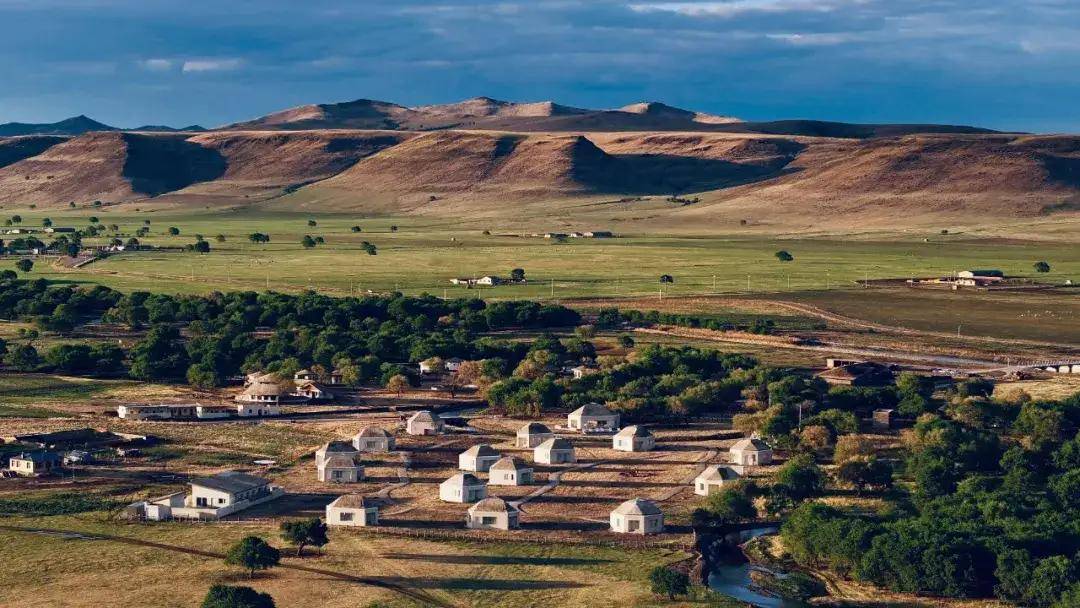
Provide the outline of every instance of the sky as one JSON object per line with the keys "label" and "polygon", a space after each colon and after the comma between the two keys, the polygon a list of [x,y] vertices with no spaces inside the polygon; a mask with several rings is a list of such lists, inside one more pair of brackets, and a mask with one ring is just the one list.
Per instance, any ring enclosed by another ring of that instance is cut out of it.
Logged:
{"label": "sky", "polygon": [[761,0],[679,1],[653,0],[379,0],[329,1],[315,0],[0,0],[0,121],[51,122],[81,113],[122,128],[148,124],[217,126],[293,106],[370,98],[410,105],[450,102],[481,95],[517,101],[553,100],[578,107],[611,108],[646,100],[752,120],[803,118],[857,122],[947,123],[1042,132],[1080,132],[1080,0]]}

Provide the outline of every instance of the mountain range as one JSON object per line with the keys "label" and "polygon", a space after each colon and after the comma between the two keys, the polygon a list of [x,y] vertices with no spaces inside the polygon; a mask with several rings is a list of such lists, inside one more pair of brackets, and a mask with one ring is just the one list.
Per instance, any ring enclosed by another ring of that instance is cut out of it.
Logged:
{"label": "mountain range", "polygon": [[454,104],[413,107],[369,100],[301,106],[213,129],[152,127],[120,130],[82,116],[48,125],[0,125],[0,207],[18,208],[33,204],[43,208],[101,201],[106,205],[267,207],[372,213],[414,213],[509,223],[544,221],[605,223],[640,222],[709,231],[716,227],[746,224],[788,230],[842,226],[872,229],[960,222],[986,223],[1080,215],[1080,137],[999,133],[972,127],[932,125],[869,125],[801,120],[754,122],[684,110],[654,102],[629,105],[617,110],[588,110],[549,102],[515,103],[481,97]]}

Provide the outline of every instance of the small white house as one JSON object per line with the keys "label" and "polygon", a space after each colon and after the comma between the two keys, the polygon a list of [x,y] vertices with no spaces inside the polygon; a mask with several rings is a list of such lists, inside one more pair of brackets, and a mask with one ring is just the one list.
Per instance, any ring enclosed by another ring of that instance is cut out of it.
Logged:
{"label": "small white house", "polygon": [[9,457],[9,469],[20,476],[33,477],[51,474],[61,468],[62,458],[58,453],[42,450],[23,452]]}
{"label": "small white house", "polygon": [[307,381],[298,382],[294,394],[298,396],[305,397],[312,400],[319,401],[332,400],[336,396],[328,388],[317,382],[311,380]]}
{"label": "small white house", "polygon": [[268,480],[237,471],[227,471],[212,476],[192,479],[190,493],[178,492],[156,499],[132,505],[136,513],[155,521],[174,519],[215,520],[253,506],[279,498],[286,493],[281,487],[271,485]]}
{"label": "small white house", "polygon": [[285,391],[283,389],[280,383],[273,376],[267,375],[256,377],[235,399],[239,402],[246,403],[267,404],[278,405]]}
{"label": "small white house", "polygon": [[519,448],[527,448],[531,449],[536,447],[545,441],[555,437],[549,427],[539,422],[531,422],[518,429],[516,433],[515,446]]}
{"label": "small white house", "polygon": [[485,483],[470,473],[458,473],[440,484],[440,499],[445,502],[460,503],[470,503],[484,499],[487,495],[487,487]]}
{"label": "small white house", "polygon": [[570,441],[562,438],[552,438],[542,443],[534,449],[534,462],[541,464],[547,464],[551,465],[572,463],[576,462],[576,457],[574,448]]}
{"label": "small white house", "polygon": [[662,532],[664,527],[663,513],[654,502],[644,499],[636,498],[624,502],[610,513],[610,527],[612,532],[628,534],[653,534]]}
{"label": "small white house", "polygon": [[520,513],[518,509],[500,497],[489,497],[478,502],[469,508],[466,517],[466,527],[470,529],[488,529],[509,530],[518,528]]}
{"label": "small white house", "polygon": [[733,464],[744,466],[752,466],[763,465],[771,463],[773,455],[772,449],[763,441],[755,437],[741,439],[733,445],[729,450],[730,459]]}
{"label": "small white house", "polygon": [[694,485],[694,493],[703,496],[707,496],[714,492],[719,491],[725,484],[729,484],[741,478],[740,474],[731,467],[720,465],[710,465],[695,478]]}
{"label": "small white house", "polygon": [[364,479],[364,467],[355,460],[352,456],[340,454],[332,454],[317,464],[317,477],[320,482],[339,483],[355,483]]}
{"label": "small white house", "polygon": [[637,425],[632,425],[621,430],[612,437],[612,449],[625,452],[641,452],[650,451],[655,448],[655,437],[649,430],[644,427]]}
{"label": "small white house", "polygon": [[437,435],[443,431],[444,425],[438,415],[426,410],[414,413],[406,422],[406,430],[409,435]]}
{"label": "small white house", "polygon": [[237,410],[235,406],[221,405],[196,405],[196,417],[199,419],[214,419],[229,418],[237,415]]}
{"label": "small white house", "polygon": [[502,458],[493,464],[488,471],[488,485],[506,485],[513,486],[528,485],[533,483],[534,476],[534,472],[532,468],[527,466],[523,461],[517,458],[508,456]]}
{"label": "small white house", "polygon": [[464,361],[459,358],[452,358],[445,361],[445,367],[446,371],[453,373],[457,372]]}
{"label": "small white house", "polygon": [[570,368],[573,379],[580,379],[589,374],[594,373],[599,370],[595,369],[597,368],[586,366],[578,366]]}
{"label": "small white house", "polygon": [[338,526],[361,527],[378,525],[378,508],[372,499],[356,494],[347,494],[339,497],[326,506],[326,524],[332,526]]}
{"label": "small white house", "polygon": [[395,438],[387,431],[380,427],[370,426],[362,429],[353,439],[353,446],[359,452],[388,452],[395,449]]}
{"label": "small white house", "polygon": [[354,458],[358,456],[358,451],[351,442],[343,441],[330,441],[325,444],[315,451],[315,460],[317,464],[321,464],[329,458],[333,456],[346,456],[350,458]]}
{"label": "small white house", "polygon": [[479,444],[470,447],[469,449],[459,455],[459,469],[464,471],[477,472],[487,472],[493,464],[500,460],[501,455],[488,444]]}
{"label": "small white house", "polygon": [[620,424],[620,414],[611,411],[606,407],[598,403],[589,403],[570,413],[567,418],[567,427],[581,431],[594,430],[601,431],[605,430],[612,431],[619,429]]}
{"label": "small white house", "polygon": [[254,417],[277,416],[281,414],[280,406],[276,403],[243,402],[236,405],[236,415],[240,417]]}

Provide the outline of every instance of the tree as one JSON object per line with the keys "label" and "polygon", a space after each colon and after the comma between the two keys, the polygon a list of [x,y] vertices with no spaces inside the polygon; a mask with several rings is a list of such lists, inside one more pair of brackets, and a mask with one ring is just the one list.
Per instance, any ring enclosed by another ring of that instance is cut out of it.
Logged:
{"label": "tree", "polygon": [[871,457],[867,459],[853,459],[845,461],[837,467],[836,476],[838,480],[853,487],[860,496],[867,488],[884,488],[890,486],[892,482],[892,467],[887,463]]}
{"label": "tree", "polygon": [[714,492],[708,496],[705,509],[713,518],[723,523],[731,523],[755,517],[757,512],[744,484],[726,485],[718,492]]}
{"label": "tree", "polygon": [[633,337],[627,334],[621,334],[618,339],[620,346],[624,348],[630,348],[634,347],[635,343]]}
{"label": "tree", "polygon": [[19,215],[14,215],[10,218],[14,224],[21,224],[22,222],[22,217]]}
{"label": "tree", "polygon": [[387,389],[393,392],[400,398],[404,391],[408,389],[410,385],[407,377],[401,374],[396,374],[389,379],[386,386]]}
{"label": "tree", "polygon": [[248,235],[248,240],[253,243],[268,243],[270,240],[270,236],[267,234],[256,232]]}
{"label": "tree", "polygon": [[1050,272],[1051,268],[1048,262],[1044,261],[1037,261],[1033,266],[1036,272],[1042,273],[1046,273]]}
{"label": "tree", "polygon": [[188,356],[181,342],[179,331],[170,325],[155,325],[149,331],[144,339],[135,345],[131,352],[131,360],[130,377],[141,380],[158,380],[173,379],[183,375],[188,365]]}
{"label": "tree", "polygon": [[316,246],[316,241],[309,235],[305,235],[301,240],[301,244],[304,248],[308,248],[308,249],[312,248]]}
{"label": "tree", "polygon": [[398,230],[398,226],[396,225],[391,225],[390,228],[391,232],[397,232]]}
{"label": "tree", "polygon": [[318,547],[324,546],[329,540],[327,536],[327,526],[317,517],[307,519],[281,522],[280,528],[282,539],[297,547],[297,557],[302,556],[303,548],[308,544]]}
{"label": "tree", "polygon": [[520,282],[525,280],[525,273],[524,269],[520,268],[515,268],[511,270],[510,275],[511,280],[516,282]]}
{"label": "tree", "polygon": [[257,536],[247,536],[231,547],[225,555],[225,564],[243,567],[249,571],[249,577],[254,577],[255,571],[268,569],[279,564],[280,560],[280,551],[270,545],[264,540]]}
{"label": "tree", "polygon": [[310,227],[314,227],[317,226],[317,221],[313,219],[309,219],[306,224]]}
{"label": "tree", "polygon": [[362,228],[357,225],[355,225],[350,228],[351,232],[355,233],[359,233],[362,232]]}
{"label": "tree", "polygon": [[216,235],[215,240],[220,243],[225,242],[226,242],[226,238],[224,234],[220,234]]}
{"label": "tree", "polygon": [[41,359],[36,349],[29,343],[24,345],[18,345],[10,349],[3,360],[6,365],[18,371],[32,371],[40,365]]}
{"label": "tree", "polygon": [[367,241],[363,241],[361,245],[362,249],[369,255],[377,255],[377,249],[375,245]]}
{"label": "tree", "polygon": [[789,262],[795,260],[792,254],[785,250],[780,250],[774,254],[777,259],[782,262]]}
{"label": "tree", "polygon": [[34,265],[33,260],[26,258],[19,260],[16,264],[16,268],[20,271],[24,273],[29,273],[32,269]]}
{"label": "tree", "polygon": [[44,218],[42,221],[42,226],[47,228],[53,226],[53,221],[49,218]]}
{"label": "tree", "polygon": [[244,586],[234,586],[215,584],[209,590],[201,605],[201,608],[276,608],[274,601],[269,594],[258,592],[250,587]]}
{"label": "tree", "polygon": [[674,283],[674,279],[672,275],[664,274],[659,277],[659,282],[662,284],[669,284]]}
{"label": "tree", "polygon": [[200,253],[208,253],[210,250],[210,245],[208,241],[202,240],[198,241],[190,246],[193,251]]}
{"label": "tree", "polygon": [[658,596],[666,596],[669,600],[673,600],[678,596],[689,593],[690,583],[689,577],[685,573],[679,572],[663,566],[654,568],[649,576],[652,592]]}
{"label": "tree", "polygon": [[803,454],[794,457],[787,461],[777,472],[777,485],[781,487],[784,493],[793,500],[798,501],[821,494],[825,486],[825,476],[821,469],[817,466],[811,456]]}
{"label": "tree", "polygon": [[177,236],[181,233],[179,228],[175,227],[169,227],[168,230],[168,234],[172,236]]}

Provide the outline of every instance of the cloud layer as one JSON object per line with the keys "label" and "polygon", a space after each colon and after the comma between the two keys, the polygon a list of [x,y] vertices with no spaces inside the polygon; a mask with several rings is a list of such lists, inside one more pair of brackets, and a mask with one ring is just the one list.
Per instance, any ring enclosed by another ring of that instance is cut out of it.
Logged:
{"label": "cloud layer", "polygon": [[553,99],[577,106],[612,107],[654,98],[702,111],[760,119],[804,117],[869,122],[947,122],[1041,131],[1080,131],[1080,45],[1080,5],[1074,0],[1001,0],[991,3],[962,0],[729,0],[725,1],[595,0],[337,2],[277,0],[235,0],[225,3],[202,0],[0,0],[7,33],[0,41],[0,69],[6,78],[0,90],[0,120],[53,120],[82,112],[115,123],[221,124],[297,104],[369,97],[414,104],[435,103],[482,95],[525,100]]}

